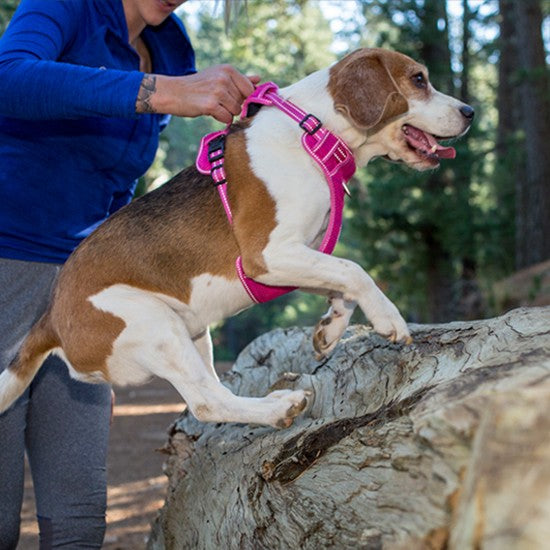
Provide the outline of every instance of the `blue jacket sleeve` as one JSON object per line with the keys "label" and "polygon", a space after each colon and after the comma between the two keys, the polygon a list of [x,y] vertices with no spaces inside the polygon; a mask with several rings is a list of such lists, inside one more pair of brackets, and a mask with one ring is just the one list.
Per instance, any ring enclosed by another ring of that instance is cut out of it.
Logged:
{"label": "blue jacket sleeve", "polygon": [[138,71],[128,71],[87,67],[58,61],[64,51],[75,38],[79,28],[81,2],[61,0],[23,0],[0,41],[0,115],[28,119],[51,119],[102,116],[126,118],[135,118],[135,103],[143,74]]}

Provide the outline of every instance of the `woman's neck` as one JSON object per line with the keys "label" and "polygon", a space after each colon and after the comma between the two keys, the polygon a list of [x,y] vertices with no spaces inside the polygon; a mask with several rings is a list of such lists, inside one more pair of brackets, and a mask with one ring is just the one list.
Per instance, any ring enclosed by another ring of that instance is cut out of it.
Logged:
{"label": "woman's neck", "polygon": [[122,0],[128,32],[129,43],[136,49],[138,39],[145,27],[146,23],[141,16],[135,4],[132,0]]}

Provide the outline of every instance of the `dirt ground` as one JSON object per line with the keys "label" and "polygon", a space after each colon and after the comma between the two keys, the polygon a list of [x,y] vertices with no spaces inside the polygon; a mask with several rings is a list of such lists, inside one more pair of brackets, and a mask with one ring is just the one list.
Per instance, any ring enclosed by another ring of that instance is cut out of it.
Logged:
{"label": "dirt ground", "polygon": [[[116,389],[116,402],[111,430],[108,464],[108,492],[107,529],[103,549],[108,550],[138,550],[145,547],[152,521],[163,504],[167,483],[161,467],[166,456],[155,451],[167,441],[167,429],[185,406],[179,394],[164,380],[155,379],[143,386]],[[38,530],[35,518],[35,511],[31,477],[27,467],[24,505],[23,503],[21,536],[18,550],[34,550],[38,548]],[[228,365],[219,365],[219,370],[225,370]]]}

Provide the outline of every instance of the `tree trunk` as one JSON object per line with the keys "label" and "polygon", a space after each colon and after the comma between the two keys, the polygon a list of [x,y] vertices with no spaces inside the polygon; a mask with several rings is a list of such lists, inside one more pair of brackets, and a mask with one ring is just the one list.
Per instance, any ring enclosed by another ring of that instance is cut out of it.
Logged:
{"label": "tree trunk", "polygon": [[231,424],[201,424],[184,414],[172,428],[167,471],[171,481],[166,503],[153,528],[149,549],[253,549],[445,549],[542,549],[550,539],[550,418],[547,413],[550,394],[550,308],[519,309],[497,319],[430,326],[413,325],[414,343],[410,346],[393,345],[360,325],[349,329],[329,361],[315,362],[310,344],[311,330],[276,330],[257,339],[242,353],[224,382],[240,395],[264,395],[271,386],[307,387],[314,390],[312,407],[287,430]]}
{"label": "tree trunk", "polygon": [[[441,220],[446,218],[437,214],[437,210],[442,211],[448,208],[444,195],[446,187],[455,185],[454,174],[448,182],[448,176],[442,170],[432,172],[426,180],[427,200],[432,202],[434,211],[422,234],[427,258],[426,281],[426,293],[430,322],[445,322],[457,316],[456,276],[452,257],[442,238]],[[441,22],[447,20],[446,3],[439,0],[426,0],[418,15],[421,23],[418,37],[420,44],[419,52],[422,60],[430,70],[430,80],[439,91],[452,95],[455,90],[451,65],[451,57],[449,45],[448,25],[442,26]]]}
{"label": "tree trunk", "polygon": [[[469,134],[462,141],[460,154],[463,161],[455,170],[455,189],[457,200],[456,209],[470,218],[470,224],[461,228],[462,252],[460,259],[460,275],[458,284],[456,316],[462,320],[470,320],[479,318],[486,309],[482,293],[477,276],[477,270],[474,216],[472,211],[471,170],[472,155],[469,145]],[[471,101],[470,92],[471,57],[470,52],[471,30],[470,26],[474,16],[470,8],[468,0],[462,0],[463,15],[462,20],[463,35],[462,40],[462,72],[459,98],[468,105]],[[465,162],[468,158],[469,162]]]}
{"label": "tree trunk", "polygon": [[[437,227],[433,223],[423,227],[422,236],[427,253],[426,278],[426,302],[429,314],[428,321],[433,322],[446,322],[455,317],[457,308],[455,276],[451,255],[444,247]],[[433,173],[427,180],[426,187],[436,195],[437,189],[442,187],[439,174]]]}
{"label": "tree trunk", "polygon": [[[516,236],[524,234],[523,219],[515,214],[525,211],[525,199],[522,186],[516,184],[525,172],[525,145],[519,136],[521,120],[519,91],[517,86],[518,76],[517,37],[514,8],[514,0],[499,0],[500,32],[498,43],[499,52],[497,100],[498,124],[496,138],[496,161],[493,179],[494,191],[497,199],[500,240],[501,253],[497,267],[504,273],[511,273],[522,259],[515,260]],[[523,257],[521,249],[517,252]]]}
{"label": "tree trunk", "polygon": [[517,181],[518,208],[517,213],[516,257],[517,267],[522,268],[550,259],[550,155],[548,155],[548,144],[550,140],[550,75],[545,59],[545,53],[542,32],[542,13],[540,0],[524,0],[513,3],[518,42],[518,57],[520,72],[519,98],[525,136],[525,173]]}

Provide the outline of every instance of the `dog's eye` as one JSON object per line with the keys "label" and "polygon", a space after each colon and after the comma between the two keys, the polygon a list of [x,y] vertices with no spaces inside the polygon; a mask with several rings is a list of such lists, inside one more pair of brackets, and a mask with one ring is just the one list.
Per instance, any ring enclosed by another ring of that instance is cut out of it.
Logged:
{"label": "dog's eye", "polygon": [[423,73],[420,72],[412,76],[411,79],[416,87],[421,88],[426,88],[427,86],[427,82],[425,77]]}

